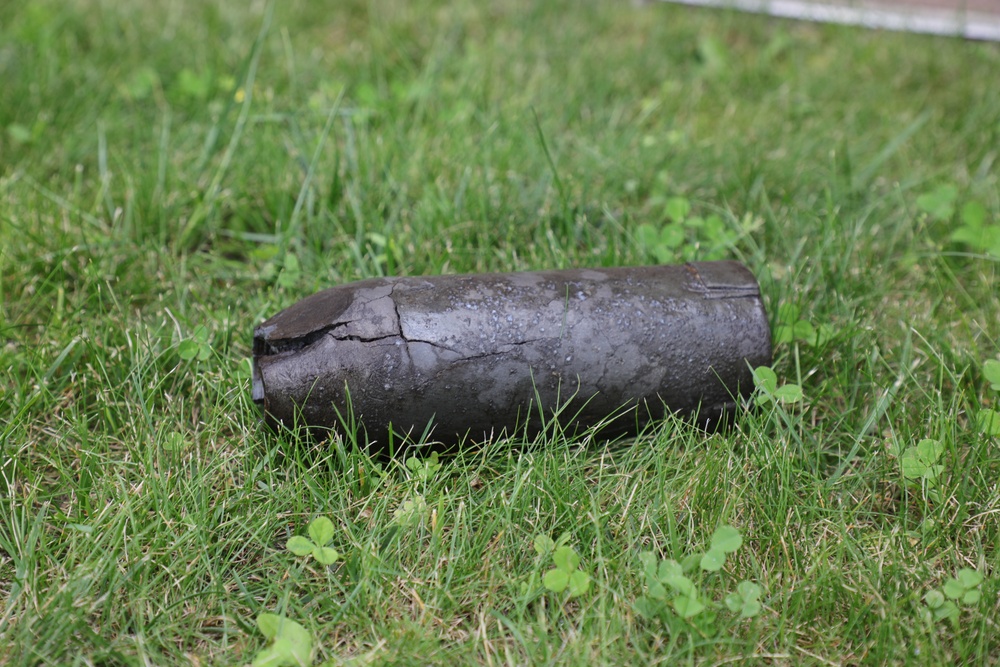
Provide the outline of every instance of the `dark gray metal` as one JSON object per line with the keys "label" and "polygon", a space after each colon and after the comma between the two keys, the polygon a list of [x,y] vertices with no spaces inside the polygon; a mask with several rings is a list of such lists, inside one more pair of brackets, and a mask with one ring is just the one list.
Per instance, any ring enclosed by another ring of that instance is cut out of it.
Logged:
{"label": "dark gray metal", "polygon": [[572,430],[602,423],[616,415],[606,434],[627,434],[670,411],[691,415],[710,426],[735,406],[734,398],[753,389],[750,367],[771,363],[771,332],[755,278],[738,262],[709,262],[678,265],[495,274],[370,279],[319,292],[280,312],[254,330],[253,397],[270,421],[339,431],[352,414],[374,448],[386,447],[389,430],[418,439],[431,422],[433,440],[450,446],[465,437],[477,441],[512,432],[522,425],[534,433],[561,406],[560,424]]}

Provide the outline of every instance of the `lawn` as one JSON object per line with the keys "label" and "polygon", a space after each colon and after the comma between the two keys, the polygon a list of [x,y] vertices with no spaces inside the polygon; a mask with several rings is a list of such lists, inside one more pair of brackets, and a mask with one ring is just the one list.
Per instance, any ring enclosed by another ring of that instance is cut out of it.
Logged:
{"label": "lawn", "polygon": [[[283,647],[328,665],[576,664],[983,664],[1000,659],[1000,297],[1000,45],[809,24],[653,3],[382,0],[331,2],[13,0],[0,10],[0,665],[281,664]],[[449,457],[379,460],[340,440],[312,441],[266,430],[250,397],[250,341],[255,324],[318,289],[367,277],[665,263],[718,258],[740,259],[759,277],[775,336],[774,370],[784,401],[762,388],[732,431],[708,435],[671,418],[622,443],[548,430],[534,441],[498,440]]]}

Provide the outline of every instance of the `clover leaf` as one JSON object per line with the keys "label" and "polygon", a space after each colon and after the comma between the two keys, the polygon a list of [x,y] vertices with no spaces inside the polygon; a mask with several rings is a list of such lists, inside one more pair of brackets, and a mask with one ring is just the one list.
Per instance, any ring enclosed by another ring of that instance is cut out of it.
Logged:
{"label": "clover leaf", "polygon": [[979,412],[977,417],[979,430],[984,434],[994,436],[1000,435],[1000,411],[993,409],[986,409]]}
{"label": "clover leaf", "polygon": [[992,390],[1000,392],[1000,360],[990,359],[983,364],[983,374],[984,376],[990,384]]}
{"label": "clover leaf", "polygon": [[762,588],[758,585],[749,581],[742,581],[737,587],[736,591],[728,595],[725,600],[727,607],[733,612],[739,612],[742,618],[749,618],[758,615],[762,608],[759,598],[762,592]]}
{"label": "clover leaf", "polygon": [[208,341],[209,337],[207,328],[203,325],[199,325],[192,333],[192,336],[180,342],[177,349],[178,355],[182,360],[187,361],[195,360],[204,361],[208,359],[211,354],[211,347]]}
{"label": "clover leaf", "polygon": [[789,383],[779,387],[776,373],[770,368],[766,366],[760,366],[753,370],[754,383],[758,391],[755,401],[760,406],[776,401],[785,404],[797,403],[803,399],[803,392],[800,385]]}
{"label": "clover leaf", "polygon": [[313,642],[310,633],[301,625],[283,616],[270,613],[261,613],[257,618],[258,629],[272,644],[257,654],[252,663],[253,667],[306,667],[312,663],[311,655]]}
{"label": "clover leaf", "polygon": [[311,554],[318,562],[324,565],[331,565],[340,559],[340,554],[333,548],[326,546],[332,539],[334,535],[334,525],[327,517],[318,517],[309,523],[308,530],[311,539],[301,536],[293,536],[286,542],[286,548],[297,556],[306,556]]}
{"label": "clover leaf", "polygon": [[563,546],[556,549],[552,554],[552,559],[555,567],[546,572],[542,579],[543,585],[549,590],[555,593],[561,593],[568,589],[570,598],[577,597],[589,590],[591,579],[590,575],[578,569],[580,562],[580,557],[572,547]]}
{"label": "clover leaf", "polygon": [[724,565],[727,553],[732,553],[739,549],[742,544],[742,538],[737,529],[731,526],[725,525],[718,528],[712,536],[710,549],[702,557],[700,563],[701,569],[712,572],[717,571]]}
{"label": "clover leaf", "polygon": [[948,580],[942,588],[942,591],[947,598],[954,600],[959,600],[964,604],[974,604],[978,603],[981,597],[981,593],[978,589],[984,578],[982,574],[970,568],[963,568],[958,571],[957,576]]}
{"label": "clover leaf", "polygon": [[926,479],[930,481],[935,480],[945,467],[937,463],[944,451],[944,444],[934,439],[923,439],[915,445],[907,448],[900,459],[903,477],[912,480]]}

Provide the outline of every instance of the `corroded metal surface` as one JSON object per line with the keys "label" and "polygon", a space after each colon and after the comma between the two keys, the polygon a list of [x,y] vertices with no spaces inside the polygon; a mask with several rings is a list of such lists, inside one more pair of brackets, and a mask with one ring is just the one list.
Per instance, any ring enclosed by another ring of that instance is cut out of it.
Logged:
{"label": "corroded metal surface", "polygon": [[419,437],[431,422],[433,440],[450,445],[465,437],[477,442],[523,427],[532,433],[561,406],[561,424],[570,429],[591,426],[617,415],[608,433],[629,433],[668,410],[692,415],[709,424],[733,407],[735,397],[753,388],[749,367],[771,363],[771,336],[755,277],[737,262],[706,262],[687,265],[374,279],[331,288],[300,301],[260,325],[254,333],[253,397],[271,423],[304,424],[315,428],[338,429],[352,413],[374,449],[386,446],[390,425],[394,432]]}

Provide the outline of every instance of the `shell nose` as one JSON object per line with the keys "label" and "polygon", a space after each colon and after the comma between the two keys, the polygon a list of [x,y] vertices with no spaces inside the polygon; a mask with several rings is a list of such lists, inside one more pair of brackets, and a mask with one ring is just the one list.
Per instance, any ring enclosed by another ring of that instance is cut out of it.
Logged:
{"label": "shell nose", "polygon": [[256,359],[252,360],[252,399],[255,404],[262,409],[266,407],[265,392],[265,385]]}

